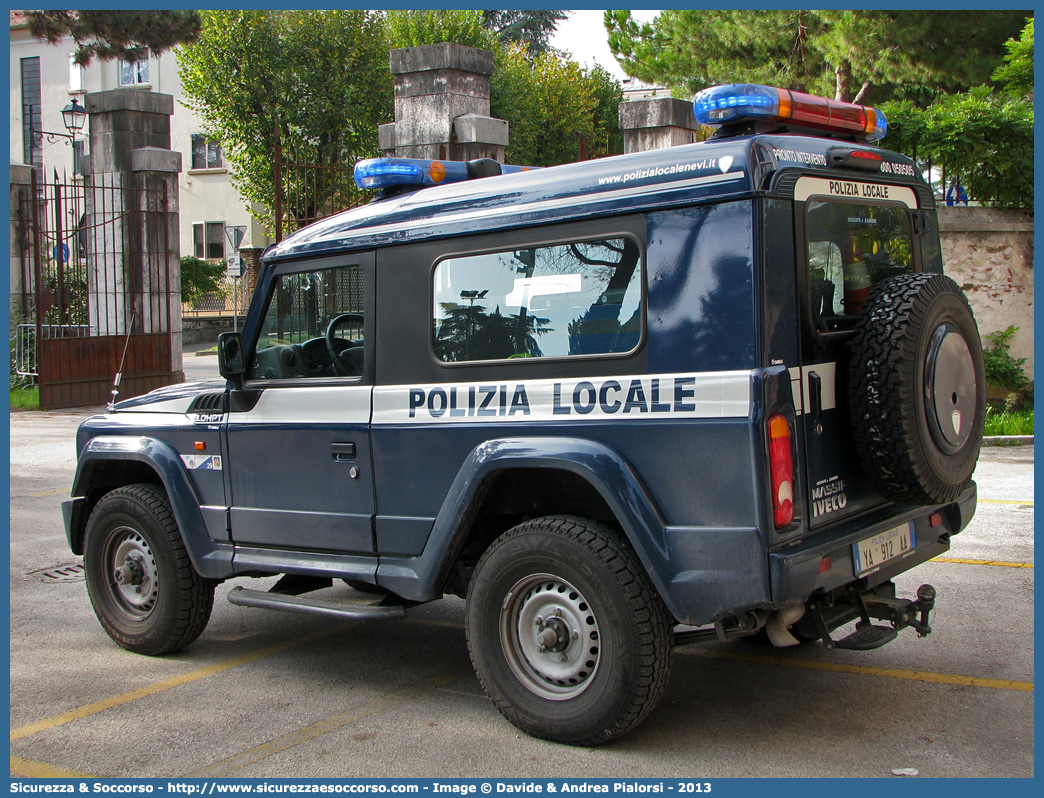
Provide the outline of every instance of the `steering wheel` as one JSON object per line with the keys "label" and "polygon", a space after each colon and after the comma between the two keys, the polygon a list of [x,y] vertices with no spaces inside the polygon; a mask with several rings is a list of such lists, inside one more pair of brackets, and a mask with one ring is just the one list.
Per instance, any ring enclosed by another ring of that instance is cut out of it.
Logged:
{"label": "steering wheel", "polygon": [[348,351],[348,349],[338,351],[334,342],[335,338],[334,333],[339,326],[349,321],[355,321],[362,328],[364,320],[363,315],[358,313],[344,313],[332,318],[325,335],[325,340],[335,371],[341,376],[359,376],[352,373],[341,360],[342,351]]}

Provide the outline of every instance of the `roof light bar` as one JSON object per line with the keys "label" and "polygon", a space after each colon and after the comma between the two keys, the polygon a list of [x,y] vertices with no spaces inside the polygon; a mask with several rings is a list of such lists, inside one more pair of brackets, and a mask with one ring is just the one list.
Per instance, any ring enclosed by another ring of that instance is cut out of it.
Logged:
{"label": "roof light bar", "polygon": [[[361,160],[354,166],[354,178],[358,187],[365,189],[380,189],[405,186],[427,186],[464,181],[489,174],[488,164],[481,162],[472,162],[397,158],[392,157]],[[529,170],[533,167],[511,165],[499,165],[500,174],[509,174]]]}
{"label": "roof light bar", "polygon": [[830,132],[852,134],[876,141],[884,138],[887,131],[887,120],[879,110],[858,104],[837,101],[785,89],[751,84],[730,84],[701,90],[694,97],[694,116],[700,124],[715,126],[745,121],[791,122],[796,125]]}

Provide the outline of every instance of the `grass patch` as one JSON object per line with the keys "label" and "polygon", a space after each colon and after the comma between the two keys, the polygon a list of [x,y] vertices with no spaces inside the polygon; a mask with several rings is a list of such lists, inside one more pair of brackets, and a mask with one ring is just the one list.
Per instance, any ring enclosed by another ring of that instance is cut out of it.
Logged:
{"label": "grass patch", "polygon": [[992,436],[1034,435],[1034,410],[995,412],[988,407],[985,422],[985,436]]}
{"label": "grass patch", "polygon": [[40,405],[39,386],[28,386],[26,387],[12,387],[10,390],[10,406],[12,409],[33,410],[40,410]]}

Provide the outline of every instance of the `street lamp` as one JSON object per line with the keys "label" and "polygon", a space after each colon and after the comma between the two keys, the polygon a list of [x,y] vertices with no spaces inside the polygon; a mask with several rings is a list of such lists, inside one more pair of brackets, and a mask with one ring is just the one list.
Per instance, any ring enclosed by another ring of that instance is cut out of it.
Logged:
{"label": "street lamp", "polygon": [[34,123],[34,105],[30,104],[28,108],[30,142],[33,148],[42,149],[45,137],[49,145],[56,142],[58,138],[62,138],[74,141],[77,134],[81,132],[87,117],[86,111],[75,98],[62,110],[63,122],[68,132],[64,134],[36,129]]}
{"label": "street lamp", "polygon": [[78,104],[77,99],[73,98],[70,104],[65,107],[62,112],[63,122],[66,128],[73,137],[83,129],[87,116],[86,110]]}

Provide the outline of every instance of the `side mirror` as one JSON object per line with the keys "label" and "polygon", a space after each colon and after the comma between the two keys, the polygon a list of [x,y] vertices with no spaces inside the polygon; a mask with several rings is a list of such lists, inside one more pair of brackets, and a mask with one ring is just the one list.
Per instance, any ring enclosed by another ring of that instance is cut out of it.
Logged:
{"label": "side mirror", "polygon": [[219,372],[221,376],[233,382],[237,388],[242,386],[242,377],[246,369],[243,352],[241,335],[237,332],[221,333],[218,338],[218,362]]}

